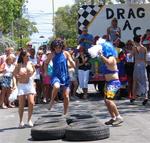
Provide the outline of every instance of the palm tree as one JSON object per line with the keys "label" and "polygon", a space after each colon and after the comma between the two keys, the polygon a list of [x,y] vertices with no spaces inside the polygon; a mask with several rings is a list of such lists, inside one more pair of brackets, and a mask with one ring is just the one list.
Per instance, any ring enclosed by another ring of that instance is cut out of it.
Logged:
{"label": "palm tree", "polygon": [[16,46],[17,46],[15,42],[10,39],[3,37],[1,38],[0,39],[0,54],[4,52],[5,49],[9,47],[13,47],[16,48]]}

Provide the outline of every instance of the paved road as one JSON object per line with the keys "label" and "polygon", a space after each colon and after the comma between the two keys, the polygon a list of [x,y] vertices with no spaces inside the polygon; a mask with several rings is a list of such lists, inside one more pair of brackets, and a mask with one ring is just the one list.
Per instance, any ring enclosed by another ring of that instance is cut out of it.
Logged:
{"label": "paved road", "polygon": [[[91,141],[91,143],[134,143],[132,142],[141,143],[149,143],[150,141],[150,104],[146,105],[146,107],[145,107],[141,105],[141,101],[136,101],[134,105],[131,105],[128,100],[119,100],[117,101],[116,101],[120,111],[124,118],[124,122],[122,126],[116,127],[110,127],[110,138],[98,141]],[[13,108],[15,109],[0,109],[0,143],[53,143],[58,143],[67,142],[62,140],[44,141],[45,142],[32,141],[30,134],[31,129],[30,128],[20,129],[17,128],[18,124],[18,117],[17,108]],[[104,122],[109,119],[109,116],[103,101],[99,98],[91,97],[86,102],[85,100],[81,100],[78,102],[71,102],[70,107],[70,109],[74,108],[77,104],[81,105],[82,107],[86,107],[90,109],[96,117],[100,119],[101,122]],[[46,109],[48,105],[44,105],[38,104],[40,105],[36,105],[34,110],[33,121],[37,120],[37,118],[41,115],[36,113],[40,109]],[[55,109],[58,108],[58,110],[62,110],[62,103],[58,103],[56,104],[55,105]],[[26,121],[27,119],[27,109],[25,112],[24,120]]]}

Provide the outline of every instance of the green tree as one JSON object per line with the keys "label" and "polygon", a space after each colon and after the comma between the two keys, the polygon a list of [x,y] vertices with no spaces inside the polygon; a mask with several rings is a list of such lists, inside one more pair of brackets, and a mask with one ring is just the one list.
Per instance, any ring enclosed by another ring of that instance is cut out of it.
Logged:
{"label": "green tree", "polygon": [[[28,39],[29,41],[29,37],[32,33],[37,32],[38,32],[36,26],[35,28],[35,23],[31,22],[27,19],[23,17],[22,9],[23,9],[25,5],[24,5],[26,0],[0,0],[0,29],[3,33],[5,36],[9,36],[9,38],[12,34],[14,40],[16,41],[19,46],[24,46],[24,42],[25,44]],[[13,24],[13,29],[12,27]]]}
{"label": "green tree", "polygon": [[30,40],[29,38],[30,34],[31,36],[33,32],[36,33],[34,32],[38,32],[36,27],[34,26],[35,24],[34,22],[30,22],[28,19],[22,18],[19,19],[18,17],[14,22],[14,38],[17,43],[20,47],[25,46],[26,43]]}
{"label": "green tree", "polygon": [[8,33],[11,25],[12,21],[17,18],[22,16],[22,7],[25,1],[26,0],[0,0],[0,25],[3,32],[4,33]]}
{"label": "green tree", "polygon": [[10,47],[16,47],[16,43],[13,41],[7,38],[3,37],[1,38],[0,39],[0,53],[3,53],[5,48]]}
{"label": "green tree", "polygon": [[77,29],[77,5],[73,5],[72,7],[67,6],[59,8],[57,12],[56,11],[55,22],[55,33],[56,37],[62,37],[68,40],[66,40],[67,45],[72,46],[76,46]]}

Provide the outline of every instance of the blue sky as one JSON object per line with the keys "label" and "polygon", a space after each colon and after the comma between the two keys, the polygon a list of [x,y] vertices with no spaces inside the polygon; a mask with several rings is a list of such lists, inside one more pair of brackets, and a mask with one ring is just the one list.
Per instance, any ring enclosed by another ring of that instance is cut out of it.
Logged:
{"label": "blue sky", "polygon": [[[53,29],[52,22],[52,0],[28,0],[27,7],[26,15],[28,15],[28,18],[32,21],[36,22],[37,23],[36,27],[38,28],[39,32],[39,33],[32,35],[32,39],[36,38],[42,35],[46,37],[51,37],[53,33],[52,32],[52,27]],[[70,5],[74,4],[74,0],[54,0],[55,10],[55,11],[60,7],[62,7],[66,5]]]}

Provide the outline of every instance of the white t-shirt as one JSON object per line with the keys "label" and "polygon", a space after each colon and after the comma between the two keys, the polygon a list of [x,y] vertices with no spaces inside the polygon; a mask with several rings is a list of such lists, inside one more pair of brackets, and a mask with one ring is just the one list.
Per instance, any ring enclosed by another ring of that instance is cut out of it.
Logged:
{"label": "white t-shirt", "polygon": [[11,77],[13,72],[15,68],[15,65],[11,64],[12,65],[5,64],[5,70],[6,70],[3,75],[4,76],[6,76]]}

